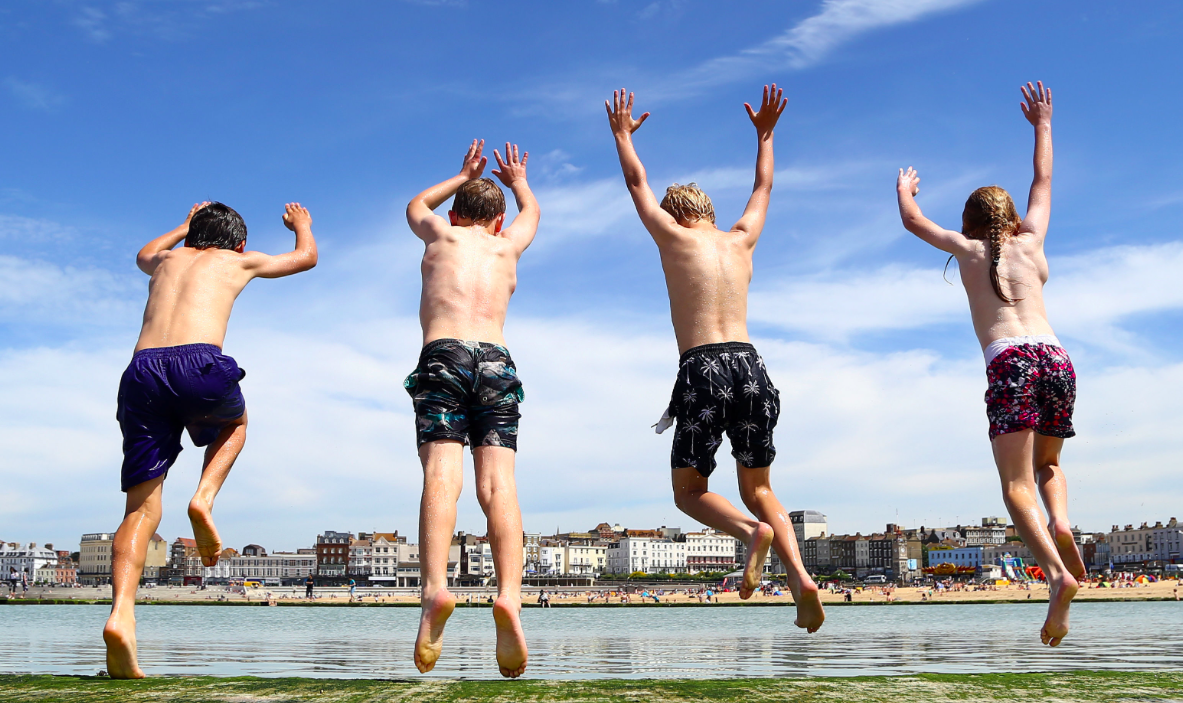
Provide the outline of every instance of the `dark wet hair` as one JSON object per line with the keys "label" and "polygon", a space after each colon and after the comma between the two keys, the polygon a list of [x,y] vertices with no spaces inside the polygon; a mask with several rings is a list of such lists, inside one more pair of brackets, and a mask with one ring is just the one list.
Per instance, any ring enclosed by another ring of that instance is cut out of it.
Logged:
{"label": "dark wet hair", "polygon": [[1012,198],[1006,190],[996,185],[976,189],[967,200],[963,212],[963,224],[962,233],[968,238],[981,240],[985,239],[989,241],[991,259],[990,270],[991,285],[998,298],[1009,304],[1017,301],[1006,296],[1001,289],[997,268],[1000,261],[1003,242],[1018,230],[1022,222],[1017,214]]}
{"label": "dark wet hair", "polygon": [[241,216],[233,209],[220,202],[213,202],[195,213],[190,221],[189,231],[185,241],[186,246],[200,249],[215,248],[234,250],[247,239],[247,228]]}
{"label": "dark wet hair", "polygon": [[506,211],[506,205],[504,195],[499,187],[491,179],[485,178],[468,180],[460,186],[455,195],[451,209],[458,217],[470,219],[475,222],[491,222]]}

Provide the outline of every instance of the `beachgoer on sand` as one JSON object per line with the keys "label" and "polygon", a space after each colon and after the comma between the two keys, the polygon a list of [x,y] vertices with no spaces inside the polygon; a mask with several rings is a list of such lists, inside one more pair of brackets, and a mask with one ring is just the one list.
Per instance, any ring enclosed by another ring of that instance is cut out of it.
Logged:
{"label": "beachgoer on sand", "polygon": [[[1051,135],[1052,95],[1041,83],[1023,86],[1022,114],[1035,129],[1034,174],[1025,218],[1019,219],[1010,194],[996,185],[974,190],[965,204],[961,232],[944,229],[925,218],[915,200],[920,179],[914,168],[899,169],[896,191],[904,228],[957,260],[975,328],[985,358],[988,386],[985,397],[993,453],[1002,483],[1004,501],[1017,530],[1045,574],[1050,589],[1048,613],[1040,634],[1042,642],[1056,647],[1069,630],[1069,606],[1086,571],[1075,542],[1067,514],[1066,479],[1059,463],[1063,440],[1076,434],[1071,424],[1077,385],[1072,363],[1047,320],[1042,291],[1049,275],[1044,246],[1050,215],[1053,152]],[[1044,525],[1038,497],[1042,497],[1050,521]]]}
{"label": "beachgoer on sand", "polygon": [[137,266],[151,277],[142,328],[133,357],[121,379],[118,392],[117,417],[123,437],[122,490],[127,494],[125,516],[115,535],[112,551],[113,604],[103,634],[107,649],[107,670],[113,678],[140,678],[145,675],[137,664],[134,605],[149,543],[161,520],[163,482],[182,448],[180,440],[186,430],[196,447],[206,447],[200,481],[187,510],[203,566],[215,566],[223,547],[212,518],[214,500],[246,441],[247,412],[239,384],[246,372],[221,351],[235,299],[252,279],[283,277],[311,269],[318,262],[309,211],[297,203],[286,204],[282,220],[295,234],[295,250],[276,256],[244,250],[248,230],[239,214],[224,204],[205,202],[194,205],[182,225],[146,244],[137,255]]}
{"label": "beachgoer on sand", "polygon": [[[517,262],[536,234],[540,210],[527,182],[527,152],[519,156],[517,145],[506,144],[504,159],[494,150],[499,169],[492,172],[515,196],[519,215],[505,228],[505,195],[493,180],[480,177],[487,162],[483,140],[471,142],[459,174],[414,196],[406,211],[409,227],[426,244],[422,264],[423,285],[420,312],[424,343],[417,366],[403,384],[413,399],[417,441],[425,478],[420,513],[420,559],[423,571],[422,615],[413,658],[420,672],[431,671],[441,653],[443,629],[455,606],[455,598],[447,589],[447,564],[462,482],[464,444],[472,446],[478,500],[485,514],[499,592],[492,610],[497,633],[496,658],[502,676],[519,677],[526,668],[527,648],[520,621],[523,536],[514,473],[520,403],[524,397],[516,366],[505,345],[503,330],[508,304],[517,284]],[[454,195],[448,220],[432,212]]]}
{"label": "beachgoer on sand", "polygon": [[[769,546],[775,547],[784,565],[797,608],[797,625],[813,633],[825,620],[817,586],[802,565],[793,525],[770,485],[770,465],[774,459],[773,433],[780,411],[780,400],[760,356],[749,340],[746,323],[748,290],[753,270],[753,253],[765,222],[774,174],[773,131],[787,102],[774,84],[765,88],[759,110],[744,105],[756,131],[758,150],[753,191],[742,216],[728,232],[717,229],[714,208],[708,196],[694,184],[670,186],[660,204],[647,183],[646,172],[633,144],[633,135],[650,114],[632,118],[633,95],[621,89],[605,105],[624,177],[641,221],[659,248],[680,357],[672,398],[657,427],[659,433],[677,422],[671,454],[672,481],[676,506],[690,517],[741,540],[748,548],[740,597],[747,600],[760,584]],[[714,457],[725,431],[730,439],[743,501],[758,519],[749,518],[720,495],[708,490],[708,479],[716,465]]]}

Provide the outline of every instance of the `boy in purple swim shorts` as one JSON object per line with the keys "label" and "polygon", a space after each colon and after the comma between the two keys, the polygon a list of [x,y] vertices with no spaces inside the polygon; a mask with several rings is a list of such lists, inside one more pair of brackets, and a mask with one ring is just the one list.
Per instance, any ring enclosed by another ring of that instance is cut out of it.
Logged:
{"label": "boy in purple swim shorts", "polygon": [[112,678],[141,678],[145,675],[137,664],[134,605],[149,542],[161,519],[163,481],[180,452],[182,432],[187,431],[195,446],[206,448],[201,479],[187,510],[203,565],[215,565],[223,547],[212,519],[213,502],[245,442],[247,419],[245,403],[239,384],[246,373],[221,349],[235,298],[254,277],[276,278],[308,270],[318,262],[309,211],[296,203],[287,204],[282,222],[297,236],[294,251],[277,256],[245,251],[246,226],[237,212],[219,202],[194,204],[184,224],[148,243],[137,255],[137,266],[151,277],[141,333],[133,357],[119,384],[117,417],[123,436],[122,490],[127,494],[125,516],[115,535],[112,556],[113,605],[103,633],[107,651],[107,670]]}

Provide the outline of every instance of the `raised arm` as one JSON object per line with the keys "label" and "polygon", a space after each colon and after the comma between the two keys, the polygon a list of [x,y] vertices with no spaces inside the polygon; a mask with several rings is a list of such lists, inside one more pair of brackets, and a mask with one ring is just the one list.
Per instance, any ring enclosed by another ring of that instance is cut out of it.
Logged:
{"label": "raised arm", "polygon": [[144,246],[137,254],[137,265],[140,270],[151,276],[162,259],[162,254],[170,250],[187,237],[191,219],[196,212],[210,204],[208,200],[193,205],[183,223],[176,228],[156,238]]}
{"label": "raised arm", "polygon": [[1051,189],[1053,154],[1051,133],[1052,97],[1050,88],[1045,88],[1041,81],[1035,86],[1029,83],[1021,88],[1025,101],[1020,104],[1025,118],[1034,126],[1035,142],[1033,162],[1034,176],[1030,191],[1027,211],[1019,231],[1044,236],[1050,219]]}
{"label": "raised arm", "polygon": [[638,119],[632,118],[633,94],[622,89],[614,92],[611,106],[606,99],[605,105],[624,177],[640,219],[652,236],[657,237],[666,235],[675,231],[677,223],[673,216],[663,210],[647,182],[646,172],[632,142],[632,135],[650,115],[647,111]]}
{"label": "raised arm", "polygon": [[900,214],[905,229],[936,248],[951,254],[963,253],[969,249],[969,241],[963,234],[942,228],[924,216],[915,199],[919,191],[920,178],[915,170],[910,166],[906,172],[900,167],[897,182],[897,195]]}
{"label": "raised arm", "polygon": [[529,152],[523,152],[519,161],[518,145],[505,144],[506,156],[504,161],[496,149],[494,153],[498,168],[491,173],[513,192],[519,213],[510,225],[502,230],[501,235],[508,238],[515,244],[519,255],[529,246],[535,236],[540,217],[540,208],[527,182],[526,167]]}
{"label": "raised arm", "polygon": [[420,193],[411,200],[407,207],[406,213],[408,224],[417,237],[426,241],[430,240],[446,230],[450,225],[448,221],[434,213],[435,209],[452,197],[463,183],[480,177],[487,162],[487,157],[482,156],[484,140],[474,139],[466,154],[459,174]]}
{"label": "raised arm", "polygon": [[293,251],[283,254],[274,256],[255,251],[245,253],[243,259],[244,268],[254,277],[267,278],[278,278],[302,272],[311,269],[317,264],[318,256],[316,244],[311,229],[312,219],[308,210],[297,203],[288,203],[285,207],[285,213],[282,218],[285,226],[295,233],[295,245]]}
{"label": "raised arm", "polygon": [[774,167],[773,131],[777,122],[787,103],[783,98],[783,90],[778,90],[775,82],[770,88],[765,84],[760,109],[757,113],[747,102],[743,104],[756,130],[758,141],[758,150],[753,191],[742,216],[731,230],[747,233],[754,244],[763,230],[773,183]]}

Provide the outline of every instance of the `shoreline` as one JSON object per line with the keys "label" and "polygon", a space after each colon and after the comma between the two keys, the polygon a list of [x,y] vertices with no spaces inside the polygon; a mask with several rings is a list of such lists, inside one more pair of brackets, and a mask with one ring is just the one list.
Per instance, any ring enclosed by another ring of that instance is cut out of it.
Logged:
{"label": "shoreline", "polygon": [[[209,600],[136,600],[136,606],[220,606],[243,607],[358,607],[420,608],[420,601],[378,602],[362,602],[279,600],[272,606],[265,600],[250,601],[242,600],[221,601]],[[677,608],[698,607],[702,608],[723,607],[787,607],[796,605],[792,600],[766,601],[752,602],[744,601],[709,603],[685,602],[651,603],[552,603],[549,609],[594,608]],[[824,606],[861,607],[1020,604],[1048,603],[1047,597],[1026,599],[949,599],[881,601],[824,602]],[[111,605],[111,599],[0,599],[0,605]],[[1175,601],[1174,597],[1156,596],[1139,597],[1083,598],[1078,598],[1071,604],[1121,602],[1160,602]],[[492,609],[492,603],[456,603],[456,609],[467,608]],[[538,603],[522,602],[522,608],[544,609]]]}
{"label": "shoreline", "polygon": [[569,703],[646,700],[654,703],[749,702],[753,700],[855,702],[988,700],[1009,703],[1052,699],[1065,703],[1089,703],[1118,700],[1174,700],[1183,694],[1183,670],[1117,671],[1080,671],[1051,673],[915,674],[898,676],[769,678],[542,680],[524,678],[514,681],[446,679],[402,679],[394,680],[236,677],[156,677],[133,681],[117,681],[106,677],[0,674],[0,687],[12,700],[99,703],[134,700],[179,702],[284,701],[363,701],[377,703],[400,701],[507,701],[526,703],[561,700]]}

